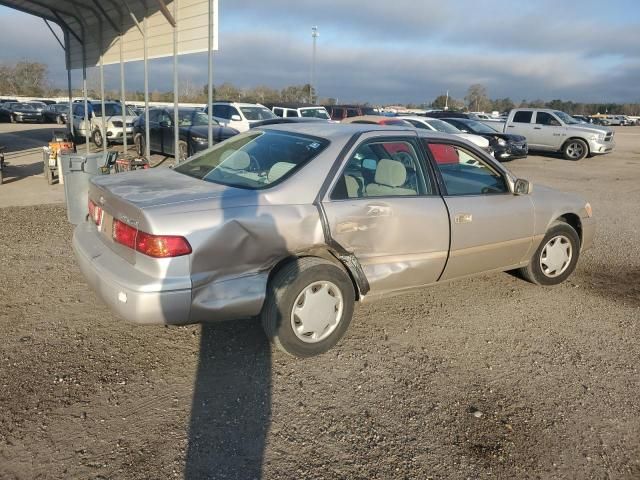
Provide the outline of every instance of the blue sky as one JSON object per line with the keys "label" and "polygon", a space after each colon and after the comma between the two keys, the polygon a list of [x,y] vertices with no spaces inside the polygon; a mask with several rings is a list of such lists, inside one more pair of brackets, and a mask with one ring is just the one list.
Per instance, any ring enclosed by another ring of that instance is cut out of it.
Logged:
{"label": "blue sky", "polygon": [[[265,85],[277,88],[309,82],[311,51],[310,26],[319,25],[317,69],[317,88],[321,97],[337,97],[340,101],[368,101],[376,103],[415,102],[429,101],[447,90],[455,97],[463,97],[469,85],[480,82],[486,86],[491,97],[510,97],[515,100],[562,98],[566,100],[640,102],[640,2],[628,0],[541,0],[517,1],[495,0],[450,0],[446,2],[426,0],[295,0],[220,0],[220,51],[215,55],[214,83],[228,81],[243,87]],[[0,6],[0,62],[12,62],[23,58],[48,63],[51,84],[63,86],[66,80],[63,52],[41,20]],[[180,80],[200,89],[206,80],[206,55],[196,54],[180,58]],[[171,62],[166,60],[153,60],[151,89],[163,91],[172,89]],[[127,88],[142,89],[142,66],[139,62],[127,66]],[[107,67],[107,88],[118,88],[118,67]]]}

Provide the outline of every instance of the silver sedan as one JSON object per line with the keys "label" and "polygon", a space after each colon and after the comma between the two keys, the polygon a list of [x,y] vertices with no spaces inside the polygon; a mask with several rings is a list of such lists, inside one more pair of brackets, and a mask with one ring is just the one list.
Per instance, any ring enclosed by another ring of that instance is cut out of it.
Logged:
{"label": "silver sedan", "polygon": [[366,302],[394,293],[492,271],[512,271],[541,286],[562,283],[575,269],[580,253],[591,245],[595,229],[590,206],[584,199],[520,180],[476,146],[456,136],[399,127],[313,123],[265,127],[241,134],[202,152],[174,169],[156,169],[93,178],[89,193],[88,220],[76,228],[73,241],[76,258],[88,282],[113,310],[129,321],[142,324],[187,324],[260,316],[267,335],[282,351],[305,358],[327,351],[347,332],[355,302]]}

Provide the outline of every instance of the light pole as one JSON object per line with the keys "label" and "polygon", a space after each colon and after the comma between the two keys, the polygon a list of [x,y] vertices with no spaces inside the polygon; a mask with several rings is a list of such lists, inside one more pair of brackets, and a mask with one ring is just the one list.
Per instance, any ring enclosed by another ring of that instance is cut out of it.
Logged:
{"label": "light pole", "polygon": [[316,47],[317,37],[319,37],[319,32],[317,26],[313,26],[311,30],[312,32],[312,59],[311,72],[309,94],[309,104],[316,104],[317,94],[315,100],[313,94],[314,90],[316,63]]}

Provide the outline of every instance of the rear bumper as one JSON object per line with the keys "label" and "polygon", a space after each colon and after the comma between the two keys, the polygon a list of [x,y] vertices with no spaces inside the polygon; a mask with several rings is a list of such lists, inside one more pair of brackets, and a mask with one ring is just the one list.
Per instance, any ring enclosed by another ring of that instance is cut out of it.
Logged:
{"label": "rear bumper", "polygon": [[82,223],[75,228],[73,239],[73,250],[80,269],[88,283],[110,309],[129,322],[140,324],[167,324],[178,325],[190,323],[191,297],[190,281],[182,288],[167,290],[154,290],[154,285],[158,283],[157,279],[148,277],[104,245],[103,241],[94,227],[87,223]]}

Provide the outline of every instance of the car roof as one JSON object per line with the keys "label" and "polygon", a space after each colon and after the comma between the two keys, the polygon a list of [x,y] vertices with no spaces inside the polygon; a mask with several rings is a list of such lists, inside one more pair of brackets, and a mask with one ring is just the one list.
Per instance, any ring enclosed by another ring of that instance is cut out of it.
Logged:
{"label": "car roof", "polygon": [[343,123],[351,123],[359,121],[371,121],[377,123],[381,121],[386,121],[394,119],[402,119],[402,117],[395,117],[380,115],[362,115],[360,116],[350,117],[343,120]]}

